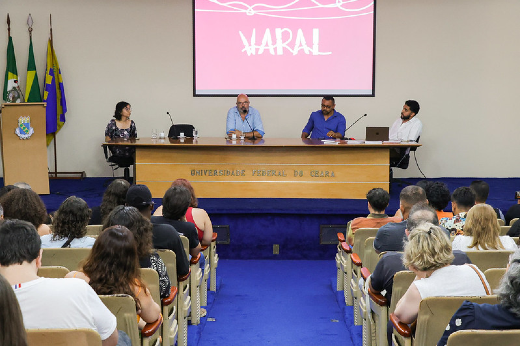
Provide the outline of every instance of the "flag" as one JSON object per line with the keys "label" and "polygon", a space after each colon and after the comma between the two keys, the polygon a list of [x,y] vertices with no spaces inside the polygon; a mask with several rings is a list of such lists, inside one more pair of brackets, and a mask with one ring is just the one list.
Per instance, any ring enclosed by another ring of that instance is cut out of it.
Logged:
{"label": "flag", "polygon": [[3,100],[10,103],[17,103],[22,102],[23,96],[19,87],[15,55],[13,43],[11,35],[9,38],[7,52],[7,60],[5,76],[4,85],[3,96]]}
{"label": "flag", "polygon": [[47,102],[46,111],[46,121],[47,147],[53,139],[53,133],[57,133],[61,129],[65,122],[65,114],[67,111],[66,102],[62,77],[58,62],[52,43],[51,39],[49,39],[47,53],[47,63],[45,80],[44,101]]}
{"label": "flag", "polygon": [[38,78],[36,70],[36,67],[33,50],[32,37],[30,39],[29,53],[27,69],[27,76],[25,98],[25,102],[42,102]]}

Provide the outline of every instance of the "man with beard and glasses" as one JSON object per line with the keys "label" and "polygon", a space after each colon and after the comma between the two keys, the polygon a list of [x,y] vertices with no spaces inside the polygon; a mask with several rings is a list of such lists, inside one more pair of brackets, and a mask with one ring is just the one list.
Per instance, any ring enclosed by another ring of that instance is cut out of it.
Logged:
{"label": "man with beard and glasses", "polygon": [[314,139],[337,138],[343,138],[346,130],[346,120],[344,116],[335,110],[335,99],[331,96],[324,96],[321,103],[321,110],[316,111],[311,114],[307,124],[302,131],[301,139],[309,137],[309,136]]}
{"label": "man with beard and glasses", "polygon": [[422,132],[422,122],[418,119],[416,117],[420,109],[418,102],[414,100],[407,100],[404,105],[401,114],[400,118],[395,121],[389,131],[389,139],[392,141],[416,141]]}
{"label": "man with beard and glasses", "polygon": [[239,138],[242,134],[248,138],[254,137],[257,138],[262,138],[265,133],[260,115],[260,113],[254,107],[250,107],[250,103],[247,95],[241,93],[237,98],[236,107],[232,107],[227,113],[226,130],[227,135],[231,137],[234,133]]}

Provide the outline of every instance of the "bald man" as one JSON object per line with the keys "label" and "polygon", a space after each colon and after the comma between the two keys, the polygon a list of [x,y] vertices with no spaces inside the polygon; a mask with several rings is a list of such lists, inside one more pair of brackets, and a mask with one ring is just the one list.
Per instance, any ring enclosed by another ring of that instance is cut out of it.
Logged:
{"label": "bald man", "polygon": [[226,129],[227,135],[231,136],[233,133],[238,137],[243,133],[245,137],[251,137],[262,138],[265,134],[260,114],[254,107],[250,107],[250,103],[247,95],[241,93],[237,98],[236,106],[230,109],[227,114]]}

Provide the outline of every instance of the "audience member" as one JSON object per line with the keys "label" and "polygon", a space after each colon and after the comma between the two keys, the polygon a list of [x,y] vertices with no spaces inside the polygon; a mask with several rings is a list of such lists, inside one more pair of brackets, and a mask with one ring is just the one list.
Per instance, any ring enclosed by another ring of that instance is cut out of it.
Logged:
{"label": "audience member", "polygon": [[[189,273],[189,263],[180,238],[179,234],[174,227],[168,224],[152,224],[153,228],[152,230],[153,236],[152,240],[154,249],[168,249],[173,251],[176,255],[176,260],[177,276],[184,276]],[[133,185],[128,190],[126,198],[126,205],[137,208],[144,218],[150,220],[154,204],[151,193],[146,185]]]}
{"label": "audience member", "polygon": [[7,219],[16,219],[28,221],[34,225],[40,236],[50,234],[50,227],[44,223],[48,217],[45,205],[37,193],[30,189],[16,188],[11,191],[0,198],[0,203],[4,210],[4,217]]}
{"label": "audience member", "polygon": [[[489,195],[489,186],[487,182],[480,180],[475,180],[470,184],[470,188],[472,189],[475,194],[475,203],[477,204],[481,204],[486,203],[487,200]],[[502,212],[499,208],[493,208],[496,213],[496,215],[497,219],[501,219],[505,221],[505,218]]]}
{"label": "audience member", "polygon": [[354,235],[358,228],[378,228],[390,222],[400,222],[402,219],[395,217],[389,217],[385,214],[385,210],[388,206],[390,200],[390,196],[388,192],[381,188],[373,188],[366,194],[368,209],[370,213],[367,217],[359,217],[352,220],[347,231],[347,240],[350,245],[354,245]]}
{"label": "audience member", "polygon": [[140,317],[140,327],[143,327],[145,323],[151,323],[156,321],[160,317],[161,309],[159,305],[154,301],[149,291],[140,276],[138,253],[137,244],[132,233],[124,226],[117,225],[105,229],[99,236],[84,264],[82,270],[70,272],[66,277],[70,278],[74,277],[82,279],[89,283],[96,293],[100,295],[121,294],[126,294],[134,298],[136,305],[136,309]]}
{"label": "audience member", "polygon": [[13,185],[7,185],[1,188],[0,189],[0,198],[9,192],[15,189],[17,189],[17,187]]}
{"label": "audience member", "polygon": [[468,187],[458,187],[453,193],[451,197],[452,205],[452,209],[453,217],[449,218],[447,217],[440,219],[440,225],[449,230],[452,235],[459,234],[463,234],[463,230],[466,219],[467,213],[475,204],[475,193]]}
{"label": "audience member", "polygon": [[518,247],[513,239],[508,236],[500,236],[500,227],[497,222],[496,213],[490,205],[486,204],[477,204],[468,211],[464,229],[464,235],[456,235],[452,244],[453,249],[464,251],[475,250],[517,250]]}
{"label": "audience member", "polygon": [[41,265],[41,241],[35,227],[29,222],[18,220],[7,220],[0,227],[0,272],[13,287],[21,309],[25,328],[31,329],[38,328],[46,329],[67,328],[86,328],[95,330],[100,334],[104,346],[117,344],[118,338],[116,318],[105,306],[91,287],[81,280],[74,280],[41,278],[37,276],[38,269]]}
{"label": "audience member", "polygon": [[425,191],[421,187],[412,185],[413,186],[408,186],[403,189],[400,194],[400,211],[403,216],[403,221],[394,223],[393,221],[379,228],[374,241],[374,248],[378,253],[386,251],[403,251],[403,240],[405,236],[406,222],[410,211],[413,206],[418,203],[427,203],[426,195]]}
{"label": "audience member", "polygon": [[23,319],[19,304],[12,288],[8,281],[0,274],[0,345],[11,346],[28,346],[25,328],[23,323]]}
{"label": "audience member", "polygon": [[59,208],[56,213],[53,220],[53,233],[41,237],[42,244],[42,248],[91,248],[95,242],[95,238],[86,236],[88,223],[91,215],[91,211],[84,200],[75,196],[71,196],[64,201]]}
{"label": "audience member", "polygon": [[118,225],[128,228],[133,234],[137,247],[137,253],[139,260],[140,268],[151,268],[158,272],[160,287],[160,294],[161,298],[165,298],[170,295],[171,283],[167,273],[166,268],[160,256],[153,250],[152,243],[152,225],[150,221],[143,217],[141,213],[135,207],[125,206],[117,206],[104,221],[103,229]]}
{"label": "audience member", "polygon": [[517,250],[510,258],[506,273],[502,279],[497,293],[500,304],[479,304],[465,301],[452,317],[442,337],[437,345],[440,346],[445,346],[450,335],[460,330],[497,330],[520,329],[520,251]]}
{"label": "audience member", "polygon": [[[407,270],[402,261],[403,253],[391,251],[383,255],[378,262],[374,271],[370,277],[370,286],[372,291],[383,294],[391,303],[393,280],[395,273],[400,271]],[[425,203],[416,203],[411,209],[407,220],[405,233],[407,237],[409,233],[423,223],[430,223],[438,227],[438,220],[436,211]],[[463,251],[453,250],[454,259],[452,264],[459,265],[472,262]]]}
{"label": "audience member", "polygon": [[436,210],[438,218],[441,219],[445,217],[451,218],[454,215],[450,212],[442,211],[447,207],[449,202],[450,202],[451,196],[450,192],[446,184],[442,182],[432,182],[425,189],[429,205],[433,207]]}
{"label": "audience member", "polygon": [[454,257],[450,240],[445,235],[441,228],[429,223],[424,223],[411,231],[404,249],[403,264],[416,274],[416,279],[410,286],[398,303],[394,313],[398,320],[404,323],[411,323],[416,320],[421,300],[433,296],[473,296],[486,295],[486,291],[491,290],[481,271],[473,265],[451,265]]}
{"label": "audience member", "polygon": [[32,189],[30,185],[30,184],[20,181],[22,182],[17,182],[13,184],[16,188],[28,189],[30,190]]}
{"label": "audience member", "polygon": [[198,237],[197,231],[193,223],[183,221],[191,200],[191,195],[188,189],[183,186],[175,186],[169,188],[166,192],[163,198],[163,216],[153,216],[151,219],[152,223],[169,224],[173,226],[180,234],[186,236],[189,241],[190,256],[196,257],[199,254],[201,247]]}
{"label": "audience member", "polygon": [[517,203],[511,206],[508,210],[505,215],[505,224],[507,225],[511,225],[512,227],[511,220],[518,218],[520,218],[520,200],[519,196],[515,192],[515,194],[517,198]]}
{"label": "audience member", "polygon": [[92,215],[89,224],[94,225],[99,225],[103,224],[104,220],[116,206],[125,204],[126,195],[131,183],[124,179],[116,179],[108,186],[104,193],[102,198],[102,202],[100,206],[92,208]]}

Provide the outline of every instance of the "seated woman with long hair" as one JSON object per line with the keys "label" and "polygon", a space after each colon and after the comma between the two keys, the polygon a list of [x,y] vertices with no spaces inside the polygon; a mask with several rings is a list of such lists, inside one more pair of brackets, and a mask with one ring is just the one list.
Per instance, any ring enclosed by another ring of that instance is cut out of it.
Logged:
{"label": "seated woman with long hair", "polygon": [[87,281],[98,295],[126,294],[134,298],[136,305],[136,310],[140,317],[140,319],[146,323],[151,323],[155,321],[160,317],[161,309],[159,305],[155,303],[149,291],[140,276],[139,263],[137,252],[137,245],[133,235],[125,226],[114,226],[106,229],[100,234],[95,243],[90,254],[86,260],[80,272],[73,271],[66,275],[67,278],[75,277]]}
{"label": "seated woman with long hair", "polygon": [[7,219],[17,219],[27,221],[33,224],[37,230],[39,235],[42,236],[50,233],[50,227],[44,223],[48,217],[46,207],[42,200],[37,193],[29,189],[19,188],[15,188],[0,198],[0,204],[3,208],[4,212],[4,217]]}
{"label": "seated woman with long hair", "polygon": [[59,208],[56,213],[53,220],[53,233],[49,235],[45,235],[41,237],[42,244],[41,245],[42,248],[91,248],[95,242],[95,238],[86,236],[88,223],[91,215],[91,211],[86,202],[82,199],[75,196],[71,196],[64,201]]}
{"label": "seated woman with long hair", "polygon": [[27,346],[28,344],[21,311],[17,298],[12,287],[6,279],[1,274],[0,276],[0,345],[19,346]]}
{"label": "seated woman with long hair", "polygon": [[[189,206],[185,216],[185,221],[189,222],[194,224],[197,230],[199,240],[202,245],[210,245],[212,240],[213,232],[212,223],[207,212],[204,209],[198,208],[198,200],[196,196],[193,188],[189,181],[185,179],[176,179],[171,186],[183,186],[187,188],[191,195],[191,198]],[[153,216],[162,216],[163,206],[159,206],[155,212]]]}
{"label": "seated woman with long hair", "polygon": [[101,205],[96,207],[92,207],[92,215],[89,224],[94,225],[101,225],[105,219],[116,206],[121,205],[125,205],[127,192],[130,186],[130,183],[124,179],[116,179],[108,186],[103,195]]}
{"label": "seated woman with long hair", "polygon": [[499,303],[495,305],[487,304],[479,304],[465,301],[453,316],[450,321],[448,326],[438,344],[443,346],[447,344],[448,337],[453,333],[460,330],[474,329],[485,330],[495,330],[520,329],[520,251],[517,250],[510,258],[506,273],[503,277],[497,292]]}
{"label": "seated woman with long hair", "polygon": [[493,208],[487,204],[477,204],[470,209],[467,216],[464,228],[464,235],[457,235],[454,239],[452,244],[453,250],[469,251],[478,250],[509,250],[516,251],[518,247],[513,239],[508,236],[500,236],[500,227],[497,222],[497,215]]}
{"label": "seated woman with long hair", "polygon": [[150,221],[141,214],[137,208],[128,206],[117,206],[108,216],[103,226],[104,229],[115,225],[120,225],[129,229],[132,233],[136,242],[140,268],[151,268],[158,272],[160,287],[160,294],[161,298],[165,298],[170,295],[171,283],[166,270],[166,267],[160,256],[153,249],[152,245],[153,227]]}

